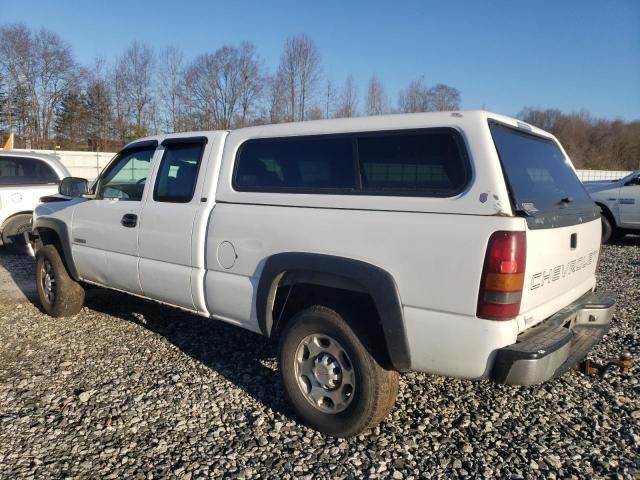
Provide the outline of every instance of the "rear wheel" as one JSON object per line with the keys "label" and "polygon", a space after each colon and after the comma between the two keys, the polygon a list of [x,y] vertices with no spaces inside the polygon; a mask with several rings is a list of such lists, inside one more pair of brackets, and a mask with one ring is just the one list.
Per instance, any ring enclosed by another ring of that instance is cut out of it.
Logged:
{"label": "rear wheel", "polygon": [[393,407],[398,391],[398,372],[384,369],[367,350],[350,327],[336,311],[322,306],[313,306],[297,314],[286,326],[281,335],[279,349],[279,366],[286,393],[296,412],[306,424],[323,433],[334,436],[343,437],[355,435],[381,422]]}
{"label": "rear wheel", "polygon": [[610,215],[606,213],[601,209],[602,235],[602,244],[617,240],[624,236],[624,232],[616,226]]}
{"label": "rear wheel", "polygon": [[62,259],[55,245],[46,245],[39,249],[36,255],[36,287],[41,304],[46,313],[54,317],[62,317],[74,315],[80,311],[84,303],[85,293],[81,285],[70,277]]}
{"label": "rear wheel", "polygon": [[613,232],[613,227],[607,217],[603,214],[601,214],[602,230],[602,243],[606,243],[611,239]]}
{"label": "rear wheel", "polygon": [[2,240],[4,245],[11,253],[18,254],[25,254],[27,250],[24,234],[30,232],[32,228],[32,215],[20,214],[9,219],[5,224],[2,230]]}

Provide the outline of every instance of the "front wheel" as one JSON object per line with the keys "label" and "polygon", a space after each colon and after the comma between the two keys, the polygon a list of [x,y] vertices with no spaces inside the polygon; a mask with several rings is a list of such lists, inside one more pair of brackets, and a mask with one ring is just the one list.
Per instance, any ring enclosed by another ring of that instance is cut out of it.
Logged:
{"label": "front wheel", "polygon": [[46,313],[54,317],[63,317],[75,315],[81,310],[84,303],[85,293],[83,287],[70,277],[58,250],[54,245],[45,245],[36,252],[36,286],[41,305]]}
{"label": "front wheel", "polygon": [[296,412],[306,424],[321,432],[332,436],[343,437],[352,436],[376,425],[384,419],[393,407],[398,391],[398,372],[384,369],[365,348],[354,332],[337,312],[322,306],[313,306],[297,314],[286,326],[281,335],[279,347],[279,367],[286,393]]}

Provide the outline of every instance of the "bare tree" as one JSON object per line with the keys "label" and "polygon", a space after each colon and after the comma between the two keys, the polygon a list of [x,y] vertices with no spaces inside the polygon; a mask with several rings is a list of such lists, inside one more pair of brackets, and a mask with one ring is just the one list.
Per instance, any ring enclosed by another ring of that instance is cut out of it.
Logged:
{"label": "bare tree", "polygon": [[335,109],[335,106],[337,102],[336,95],[336,90],[332,80],[328,79],[326,83],[326,87],[324,93],[324,118],[330,118],[331,114]]}
{"label": "bare tree", "polygon": [[369,83],[366,100],[366,109],[367,115],[380,115],[387,112],[387,103],[383,84],[377,77],[376,75],[373,75]]}
{"label": "bare tree", "polygon": [[159,63],[160,67],[158,72],[159,84],[159,99],[161,106],[163,120],[166,130],[172,132],[177,132],[183,130],[183,124],[182,117],[184,113],[184,67],[183,69],[184,58],[183,51],[174,46],[169,46],[160,52],[159,57]]}
{"label": "bare tree", "polygon": [[0,27],[0,60],[3,69],[9,77],[12,86],[26,93],[28,100],[28,112],[24,113],[29,117],[31,129],[30,135],[37,146],[43,147],[48,144],[49,136],[52,130],[55,114],[65,96],[77,87],[76,66],[70,49],[57,34],[43,28],[34,34],[24,25],[19,24]]}
{"label": "bare tree", "polygon": [[135,125],[134,136],[142,136],[147,133],[145,122],[146,107],[152,102],[152,79],[155,60],[153,50],[148,46],[135,40],[126,51],[123,56],[119,58],[116,68],[120,75],[122,75],[122,81],[120,86],[125,88],[126,94],[131,107],[131,112],[133,115],[133,121]]}
{"label": "bare tree", "polygon": [[318,107],[317,105],[307,109],[307,115],[306,113],[307,120],[320,120],[324,118],[324,114],[323,110],[319,105]]}
{"label": "bare tree", "polygon": [[246,42],[242,42],[239,48],[239,87],[238,91],[240,106],[240,111],[239,126],[245,126],[249,117],[257,107],[264,90],[265,76],[262,72],[262,66],[261,61],[253,44]]}
{"label": "bare tree", "polygon": [[201,55],[194,60],[185,71],[185,89],[192,111],[199,120],[199,126],[207,128],[229,129],[236,125],[245,125],[252,114],[258,110],[258,105],[264,88],[264,84],[267,80],[261,71],[261,65],[254,46],[245,42],[239,46],[223,46],[214,53]]}
{"label": "bare tree", "polygon": [[[22,24],[4,26],[0,28],[0,65],[7,83],[8,130],[12,131],[14,122],[23,127],[20,133],[26,136],[34,132],[27,132],[32,115],[31,107],[25,94],[26,92],[27,76],[23,70],[31,64],[32,55],[32,43],[30,30]],[[17,112],[18,116],[13,118],[13,110],[19,102],[19,97],[23,97],[23,103]]]}
{"label": "bare tree", "polygon": [[435,111],[445,111],[458,110],[460,107],[460,92],[455,88],[442,84],[438,84],[430,89],[431,108]]}
{"label": "bare tree", "polygon": [[115,67],[110,74],[110,79],[113,114],[112,113],[113,123],[112,128],[114,132],[115,139],[121,143],[125,143],[130,136],[131,105],[129,99],[129,90],[130,86],[123,71]]}
{"label": "bare tree", "polygon": [[528,123],[548,131],[556,135],[571,158],[576,167],[581,168],[624,170],[630,170],[640,168],[640,121],[630,122],[625,123],[618,120],[612,121],[592,118],[587,111],[565,114],[556,109],[549,109],[543,110],[538,108],[526,107],[517,115]]}
{"label": "bare tree", "polygon": [[357,105],[357,90],[351,73],[347,78],[340,96],[339,104],[334,117],[341,118],[348,118],[356,115]]}
{"label": "bare tree", "polygon": [[547,131],[553,131],[557,123],[563,116],[562,112],[557,109],[550,109],[542,110],[538,108],[530,107],[525,107],[518,113],[517,117],[528,123]]}
{"label": "bare tree", "polygon": [[70,49],[57,34],[42,28],[34,37],[35,54],[38,67],[36,80],[32,88],[32,94],[35,100],[34,104],[40,115],[40,140],[43,147],[48,143],[49,134],[53,123],[55,112],[65,95],[77,87],[78,81],[77,68]]}
{"label": "bare tree", "polygon": [[274,76],[268,75],[265,80],[267,91],[267,109],[268,123],[280,123],[284,121],[286,116],[285,112],[286,108],[286,88],[280,76]]}
{"label": "bare tree", "polygon": [[217,96],[216,85],[216,62],[213,54],[210,53],[197,56],[185,72],[185,86],[189,100],[191,112],[198,128],[209,129],[215,128],[215,123],[217,116],[216,110],[217,108],[216,100]]}
{"label": "bare tree", "polygon": [[304,120],[309,101],[313,98],[320,76],[320,54],[314,42],[309,35],[304,33],[287,39],[278,70],[279,81],[286,86],[287,109],[286,116],[288,121]]}
{"label": "bare tree", "polygon": [[6,75],[0,67],[0,144],[2,144],[4,139],[4,131],[6,128],[7,134],[11,129],[11,110],[10,106],[11,104],[9,92],[8,83],[6,79]]}
{"label": "bare tree", "polygon": [[427,88],[423,76],[419,79],[411,81],[407,88],[400,92],[399,101],[399,107],[402,112],[408,113],[423,112],[430,111],[432,106],[431,94]]}
{"label": "bare tree", "polygon": [[235,47],[223,46],[215,52],[213,57],[214,79],[216,108],[214,109],[215,121],[217,128],[227,129],[231,128],[231,123],[238,106],[240,83],[239,56],[238,51]]}

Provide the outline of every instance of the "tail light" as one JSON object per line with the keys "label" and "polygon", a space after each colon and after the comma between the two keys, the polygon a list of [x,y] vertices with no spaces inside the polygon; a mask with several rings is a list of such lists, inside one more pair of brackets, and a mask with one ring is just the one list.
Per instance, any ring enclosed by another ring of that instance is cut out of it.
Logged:
{"label": "tail light", "polygon": [[526,257],[526,241],[525,232],[498,231],[493,233],[489,240],[485,258],[478,300],[477,317],[494,320],[505,320],[515,318],[519,313],[523,288]]}

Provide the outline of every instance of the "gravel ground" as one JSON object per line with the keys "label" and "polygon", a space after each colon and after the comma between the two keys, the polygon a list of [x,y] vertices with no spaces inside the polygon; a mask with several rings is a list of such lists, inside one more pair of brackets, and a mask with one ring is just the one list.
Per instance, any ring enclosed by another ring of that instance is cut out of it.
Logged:
{"label": "gravel ground", "polygon": [[[0,478],[189,478],[222,477],[247,478],[345,478],[360,477],[401,479],[438,477],[501,478],[640,478],[640,367],[635,366],[629,375],[612,372],[602,379],[571,373],[538,387],[503,386],[410,373],[402,376],[400,396],[392,413],[380,427],[350,440],[327,438],[298,424],[285,401],[276,371],[274,348],[261,337],[239,329],[106,290],[89,290],[86,308],[74,318],[55,320],[41,313],[34,298],[32,261],[0,252]],[[618,305],[611,331],[591,357],[602,362],[626,348],[640,359],[640,237],[629,237],[623,244],[606,246],[600,268],[599,286],[618,292]]]}

